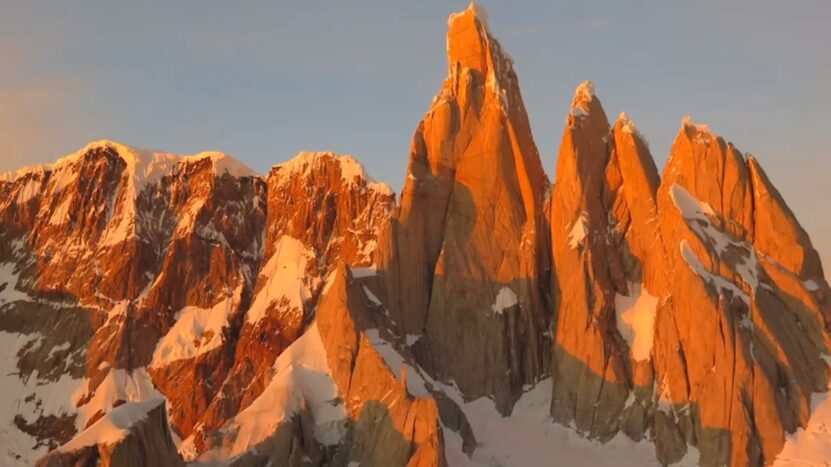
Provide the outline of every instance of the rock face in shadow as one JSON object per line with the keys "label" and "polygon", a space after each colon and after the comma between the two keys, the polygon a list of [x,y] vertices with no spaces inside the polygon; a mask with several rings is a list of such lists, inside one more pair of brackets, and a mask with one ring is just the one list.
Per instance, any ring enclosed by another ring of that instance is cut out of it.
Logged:
{"label": "rock face in shadow", "polygon": [[380,267],[387,272],[386,304],[405,335],[421,336],[415,350],[421,364],[439,379],[455,382],[464,393],[473,398],[488,395],[494,396],[503,412],[508,413],[523,384],[533,384],[547,369],[547,352],[543,343],[549,308],[541,287],[548,268],[547,246],[542,205],[547,182],[530,130],[512,61],[490,34],[485,18],[474,5],[448,19],[448,77],[414,134],[402,197],[382,249]]}

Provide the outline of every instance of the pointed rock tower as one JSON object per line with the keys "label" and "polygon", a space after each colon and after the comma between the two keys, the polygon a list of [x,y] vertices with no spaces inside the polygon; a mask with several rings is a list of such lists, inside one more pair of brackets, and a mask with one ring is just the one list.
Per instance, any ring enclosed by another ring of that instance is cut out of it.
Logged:
{"label": "pointed rock tower", "polygon": [[[671,461],[671,439],[683,439],[699,448],[702,465],[758,465],[772,462],[783,446],[785,433],[805,425],[809,417],[811,393],[826,390],[828,369],[821,356],[829,350],[827,289],[817,255],[804,232],[752,156],[747,159],[731,144],[685,117],[671,152],[658,193],[659,223],[666,250],[666,270],[673,273],[663,292],[669,306],[659,311],[654,353],[658,378],[658,409],[655,422],[658,453]],[[668,428],[671,419],[677,428]]]}
{"label": "pointed rock tower", "polygon": [[553,382],[552,414],[555,420],[565,424],[573,423],[578,430],[600,439],[607,439],[623,428],[635,439],[641,439],[645,424],[644,406],[638,402],[651,397],[653,378],[651,363],[652,328],[657,302],[653,281],[660,268],[655,262],[653,253],[662,251],[657,236],[655,195],[659,180],[656,168],[645,141],[624,113],[611,128],[591,82],[583,82],[577,87],[567,120],[557,162],[556,178],[551,201],[551,239],[554,268],[552,286],[558,302],[552,370]]}
{"label": "pointed rock tower", "polygon": [[784,436],[808,422],[811,394],[826,389],[827,368],[821,357],[828,351],[828,288],[811,242],[755,160],[688,119],[683,122],[660,183],[645,140],[624,113],[611,128],[589,82],[577,87],[558,156],[556,181],[551,199],[552,294],[557,300],[552,369],[553,389],[551,407],[553,419],[603,441],[622,431],[635,440],[648,436],[655,441],[658,458],[664,465],[677,462],[696,446],[701,465],[749,466],[772,462],[783,446]]}
{"label": "pointed rock tower", "polygon": [[464,11],[450,16],[447,40],[448,76],[431,107],[415,131],[400,206],[393,220],[381,261],[387,280],[387,302],[394,318],[408,336],[418,337],[414,349],[422,365],[441,380],[454,381],[468,397],[493,395],[501,411],[508,413],[523,384],[534,382],[547,366],[542,338],[546,325],[547,305],[541,290],[547,268],[547,252],[542,207],[547,181],[533,139],[511,59],[490,34],[484,12],[473,4]]}

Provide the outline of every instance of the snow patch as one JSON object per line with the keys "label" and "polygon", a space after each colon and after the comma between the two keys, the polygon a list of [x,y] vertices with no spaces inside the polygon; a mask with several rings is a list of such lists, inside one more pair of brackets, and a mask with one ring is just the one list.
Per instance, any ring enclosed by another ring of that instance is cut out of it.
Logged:
{"label": "snow patch", "polygon": [[631,350],[632,358],[637,361],[645,361],[650,359],[653,342],[654,330],[654,323],[658,301],[657,297],[651,295],[647,289],[641,284],[629,283],[630,296],[615,293],[615,303],[617,326],[618,330],[627,342]]}
{"label": "snow patch", "polygon": [[206,309],[193,306],[188,306],[179,311],[176,316],[176,321],[167,333],[158,343],[154,352],[150,368],[157,368],[165,366],[176,361],[194,358],[221,346],[223,328],[230,327],[229,318],[240,301],[242,290],[240,285],[233,295],[225,298],[211,308]]}
{"label": "snow patch", "polygon": [[758,260],[754,247],[746,242],[733,239],[730,235],[716,228],[709,217],[716,217],[717,215],[710,205],[697,199],[684,188],[676,183],[670,187],[670,196],[675,206],[687,221],[689,226],[708,247],[712,248],[722,261],[733,269],[754,292],[759,285]]}
{"label": "snow patch", "polygon": [[11,303],[17,301],[30,301],[30,295],[20,291],[16,288],[19,278],[19,272],[16,271],[16,265],[12,263],[4,263],[0,262],[0,304],[7,303]]}
{"label": "snow patch", "polygon": [[59,226],[64,224],[69,221],[69,213],[72,202],[72,198],[69,196],[65,196],[63,200],[53,211],[50,217],[48,222],[49,224]]}
{"label": "snow patch", "polygon": [[122,404],[106,414],[92,425],[78,434],[69,441],[57,449],[58,452],[72,452],[85,447],[99,445],[112,445],[124,439],[130,432],[130,427],[145,419],[149,412],[165,402],[164,398],[157,398],[139,402],[133,402]]}
{"label": "snow patch", "polygon": [[605,444],[583,438],[569,428],[554,423],[549,413],[552,382],[550,378],[541,381],[521,396],[515,405],[510,417],[503,417],[496,409],[492,400],[485,397],[466,403],[455,387],[439,384],[464,412],[478,443],[471,459],[461,451],[461,437],[449,429],[444,428],[445,444],[445,453],[450,465],[461,467],[499,466],[504,467],[522,467],[540,465],[556,456],[556,464],[574,467],[632,467],[659,466],[652,444],[647,441],[634,442],[621,433]]}
{"label": "snow patch", "polygon": [[502,314],[506,310],[518,304],[518,298],[515,292],[511,288],[504,286],[499,290],[494,303],[492,306],[492,311],[497,314]]}
{"label": "snow patch", "polygon": [[582,118],[588,116],[589,112],[589,104],[594,98],[594,84],[590,81],[587,80],[582,82],[576,87],[570,109],[570,116],[577,118]]}
{"label": "snow patch", "polygon": [[669,189],[670,196],[674,205],[680,212],[685,219],[694,220],[701,220],[709,222],[709,216],[716,216],[716,212],[708,203],[700,201],[691,194],[682,186],[674,182]]}
{"label": "snow patch", "polygon": [[568,243],[570,248],[574,250],[581,244],[588,234],[588,227],[587,223],[588,215],[586,212],[582,212],[574,222],[568,236]]}
{"label": "snow patch", "polygon": [[315,423],[314,436],[317,441],[327,446],[335,445],[340,442],[346,430],[347,415],[328,367],[326,351],[320,336],[317,323],[313,323],[302,336],[288,347],[276,360],[272,370],[273,376],[269,384],[258,398],[234,418],[231,428],[238,432],[230,454],[235,455],[242,453],[255,446],[274,434],[276,428],[304,408],[310,410]]}
{"label": "snow patch", "polygon": [[40,181],[39,177],[31,176],[25,181],[25,183],[18,188],[17,195],[15,201],[18,204],[24,204],[40,193]]}
{"label": "snow patch", "polygon": [[102,382],[90,394],[89,379],[85,380],[84,384],[73,393],[71,399],[74,406],[87,399],[87,402],[78,407],[78,417],[76,421],[76,427],[80,430],[87,425],[88,421],[98,412],[107,413],[112,410],[118,401],[135,402],[141,402],[162,397],[163,396],[154,386],[145,368],[141,367],[129,372],[123,369],[111,369]]}
{"label": "snow patch", "polygon": [[258,291],[246,316],[246,322],[255,324],[265,317],[266,312],[273,303],[286,299],[290,308],[302,310],[306,301],[311,295],[309,280],[306,273],[309,263],[314,260],[314,253],[304,245],[301,241],[290,236],[284,235],[278,240],[272,255],[260,273],[260,278],[265,280],[265,285]]}
{"label": "snow patch", "polygon": [[747,294],[733,283],[720,276],[715,275],[708,271],[700,261],[693,251],[685,239],[680,242],[680,254],[690,269],[711,286],[715,288],[718,293],[723,295],[725,292],[729,292],[735,297],[742,299],[746,304],[750,305],[750,299]]}

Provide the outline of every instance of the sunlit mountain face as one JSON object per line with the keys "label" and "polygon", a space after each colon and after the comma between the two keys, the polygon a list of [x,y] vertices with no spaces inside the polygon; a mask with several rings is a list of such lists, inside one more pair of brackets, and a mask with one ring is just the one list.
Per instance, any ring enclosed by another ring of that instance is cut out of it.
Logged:
{"label": "sunlit mountain face", "polygon": [[757,160],[702,125],[683,119],[661,174],[645,137],[625,113],[610,121],[591,82],[579,83],[566,116],[555,167],[544,167],[532,135],[513,61],[490,32],[485,11],[474,5],[448,17],[447,76],[414,133],[401,194],[372,179],[354,157],[328,152],[303,152],[259,175],[225,153],[172,154],[99,140],[51,164],[23,168],[0,177],[0,465],[89,465],[380,466],[696,466],[823,465],[831,456],[831,404],[826,402],[831,294],[813,244]]}

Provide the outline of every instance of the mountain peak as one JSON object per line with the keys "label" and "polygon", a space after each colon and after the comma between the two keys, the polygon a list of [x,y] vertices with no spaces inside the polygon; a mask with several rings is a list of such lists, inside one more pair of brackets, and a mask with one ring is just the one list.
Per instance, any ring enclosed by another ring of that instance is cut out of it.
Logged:
{"label": "mountain peak", "polygon": [[388,185],[378,182],[368,174],[363,166],[353,156],[327,151],[302,151],[287,161],[273,166],[271,171],[278,179],[278,185],[286,182],[295,176],[308,177],[314,172],[330,165],[339,168],[341,177],[345,183],[350,184],[365,182],[367,187],[382,194],[392,195],[393,191]]}
{"label": "mountain peak", "polygon": [[641,132],[638,129],[633,121],[629,117],[626,112],[619,112],[616,123],[615,122],[614,127],[619,127],[621,132],[628,134],[634,135],[636,137],[648,147],[648,142]]}
{"label": "mountain peak", "polygon": [[[505,61],[512,62],[510,58],[492,36],[489,29],[487,18],[487,14],[483,8],[471,2],[466,10],[451,14],[448,18],[447,49],[448,65],[452,76],[465,69],[475,70],[484,75],[497,74],[493,78],[499,79],[507,71],[503,65]],[[492,76],[488,76],[489,81]]]}
{"label": "mountain peak", "polygon": [[136,175],[141,181],[152,181],[165,174],[172,165],[181,162],[196,162],[207,158],[211,160],[214,172],[217,176],[227,172],[234,176],[240,177],[257,175],[254,171],[241,162],[222,152],[216,151],[206,151],[191,155],[174,154],[147,148],[137,148],[114,140],[102,139],[90,142],[78,150],[59,158],[54,162],[27,166],[15,171],[0,174],[0,181],[12,182],[28,173],[52,171],[68,167],[80,161],[89,154],[97,150],[110,149],[125,163],[129,172]]}
{"label": "mountain peak", "polygon": [[448,16],[448,26],[452,27],[454,22],[462,17],[471,16],[480,22],[480,24],[486,28],[488,28],[488,15],[486,10],[483,6],[479,5],[472,1],[471,1],[466,9],[458,12],[452,13]]}
{"label": "mountain peak", "polygon": [[595,102],[595,88],[593,82],[586,80],[578,84],[578,85],[575,89],[573,98],[570,106],[569,115],[570,118],[579,118],[587,116],[591,113],[591,109]]}
{"label": "mountain peak", "polygon": [[718,138],[718,136],[712,133],[708,125],[700,123],[695,123],[690,115],[685,115],[682,119],[681,125],[679,131],[679,136],[682,134],[686,135],[689,139],[697,143],[709,144],[712,139]]}

